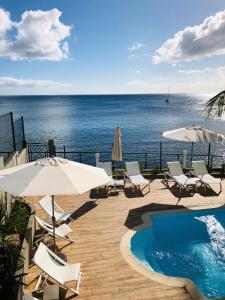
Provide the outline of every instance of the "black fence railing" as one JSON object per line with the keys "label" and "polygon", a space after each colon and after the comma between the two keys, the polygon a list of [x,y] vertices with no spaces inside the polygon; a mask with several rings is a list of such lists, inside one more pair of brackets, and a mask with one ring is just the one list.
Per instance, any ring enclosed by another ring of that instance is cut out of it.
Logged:
{"label": "black fence railing", "polygon": [[12,152],[17,151],[21,151],[22,149],[25,145],[25,139],[24,124],[23,117],[21,117],[15,121],[13,119],[13,113],[11,112],[4,115],[0,116],[0,156],[7,158]]}
{"label": "black fence railing", "polygon": [[[205,160],[207,164],[213,167],[217,166],[221,166],[225,160],[223,155],[212,153],[211,152],[203,153],[202,151],[198,153],[189,151],[186,156],[186,159],[184,156],[183,151],[179,152],[175,152],[170,151],[169,145],[163,147],[164,142],[160,142],[158,147],[159,151],[143,152],[133,151],[127,152],[123,152],[123,162],[116,162],[117,168],[124,168],[126,161],[132,161],[137,160],[140,164],[142,169],[151,169],[157,166],[161,170],[166,168],[166,162],[170,161],[179,160],[183,164],[185,158],[186,162],[186,167],[189,168],[192,160]],[[73,151],[67,150],[65,146],[62,147],[55,149],[54,155],[60,157],[87,164],[94,165],[96,164],[96,153],[100,153],[99,154],[100,161],[111,161],[112,151]],[[52,155],[52,153],[49,153],[48,144],[36,143],[28,144],[29,160],[33,161],[40,158]]]}

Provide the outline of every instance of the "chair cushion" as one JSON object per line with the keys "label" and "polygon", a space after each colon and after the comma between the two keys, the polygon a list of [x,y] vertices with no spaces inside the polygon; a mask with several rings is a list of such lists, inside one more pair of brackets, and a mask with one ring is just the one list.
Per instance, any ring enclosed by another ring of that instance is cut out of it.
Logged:
{"label": "chair cushion", "polygon": [[221,181],[217,178],[216,178],[209,174],[206,174],[202,176],[198,176],[201,181],[207,184],[209,184],[220,183]]}
{"label": "chair cushion", "polygon": [[117,187],[124,186],[124,180],[116,180],[115,179],[111,180],[108,184],[107,182],[106,186],[111,186],[109,187],[113,186],[112,187],[116,186]]}
{"label": "chair cushion", "polygon": [[135,175],[133,176],[129,176],[130,179],[133,184],[138,186],[139,185],[148,185],[149,183],[150,182],[141,175]]}
{"label": "chair cushion", "polygon": [[173,176],[174,180],[180,184],[181,184],[185,186],[198,184],[196,183],[199,182],[199,178],[190,178],[183,174],[178,176]]}

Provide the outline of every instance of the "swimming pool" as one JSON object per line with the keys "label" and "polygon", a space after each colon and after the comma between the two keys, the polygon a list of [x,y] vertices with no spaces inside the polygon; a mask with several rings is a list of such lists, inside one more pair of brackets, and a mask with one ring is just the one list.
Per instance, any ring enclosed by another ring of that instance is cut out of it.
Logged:
{"label": "swimming pool", "polygon": [[218,208],[214,209],[207,209],[195,211],[185,211],[173,213],[159,214],[152,214],[147,216],[151,222],[147,227],[138,231],[131,237],[130,244],[130,249],[133,256],[143,265],[149,269],[168,276],[191,279],[203,295],[211,299],[221,298],[225,296],[225,208]]}

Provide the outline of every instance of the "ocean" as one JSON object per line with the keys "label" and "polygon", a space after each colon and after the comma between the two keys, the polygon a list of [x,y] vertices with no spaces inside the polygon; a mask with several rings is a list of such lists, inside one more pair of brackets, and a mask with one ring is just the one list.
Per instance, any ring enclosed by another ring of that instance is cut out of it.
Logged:
{"label": "ocean", "polygon": [[[171,94],[169,103],[165,103],[166,95],[160,94],[152,94],[148,95],[102,95],[80,96],[0,96],[0,115],[12,111],[15,119],[24,116],[26,138],[28,142],[46,142],[50,139],[54,139],[57,151],[61,151],[64,145],[67,151],[89,151],[98,152],[111,151],[112,147],[114,131],[117,126],[121,127],[122,135],[123,152],[133,152],[148,153],[148,163],[151,165],[159,163],[159,149],[160,141],[163,141],[163,157],[164,161],[174,158],[173,153],[182,153],[182,149],[186,149],[190,152],[191,144],[165,140],[162,136],[162,132],[166,130],[170,130],[194,124],[220,132],[225,134],[225,125],[224,121],[218,120],[207,120],[202,114],[203,103],[208,99],[207,95]],[[195,144],[194,149],[194,153],[207,154],[208,145]],[[219,155],[223,155],[225,147],[219,144],[213,146],[212,152]],[[130,156],[128,159],[134,159],[143,160],[143,154]]]}

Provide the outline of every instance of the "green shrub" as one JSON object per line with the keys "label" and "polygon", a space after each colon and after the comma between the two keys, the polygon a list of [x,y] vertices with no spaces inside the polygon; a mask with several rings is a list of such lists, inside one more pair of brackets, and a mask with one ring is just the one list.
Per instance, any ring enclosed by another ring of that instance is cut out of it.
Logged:
{"label": "green shrub", "polygon": [[18,287],[22,282],[22,276],[26,275],[18,272],[22,269],[23,265],[23,258],[20,253],[21,253],[21,247],[24,236],[27,226],[30,214],[30,208],[23,200],[19,198],[15,198],[11,205],[11,211],[9,214],[7,211],[4,203],[0,201],[0,299],[15,299],[16,292]]}

